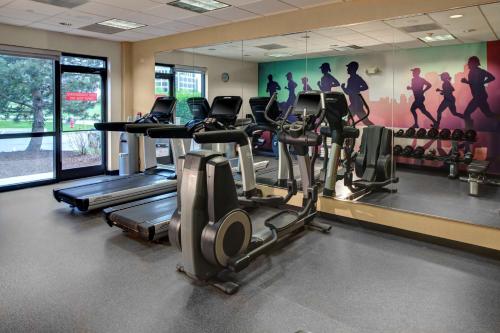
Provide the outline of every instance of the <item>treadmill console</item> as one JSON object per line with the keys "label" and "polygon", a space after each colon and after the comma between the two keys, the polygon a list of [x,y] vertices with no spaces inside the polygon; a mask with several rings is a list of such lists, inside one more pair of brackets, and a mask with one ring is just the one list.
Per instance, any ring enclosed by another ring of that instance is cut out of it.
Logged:
{"label": "treadmill console", "polygon": [[311,115],[316,117],[321,111],[321,92],[309,91],[307,92],[302,92],[298,94],[294,108],[293,113],[297,115],[307,116]]}
{"label": "treadmill console", "polygon": [[187,103],[191,113],[193,116],[193,120],[203,120],[207,118],[210,112],[210,106],[206,98],[202,97],[191,97],[186,100]]}
{"label": "treadmill console", "polygon": [[219,122],[225,123],[235,121],[240,110],[243,102],[242,98],[238,96],[218,96],[213,99],[210,113],[210,117],[216,118]]}
{"label": "treadmill console", "polygon": [[156,118],[161,122],[172,122],[172,120],[176,103],[176,97],[158,97],[155,102],[151,110],[149,115]]}
{"label": "treadmill console", "polygon": [[[265,110],[271,98],[269,97],[252,97],[249,102],[253,116],[254,114],[256,125],[273,125],[264,117]],[[273,120],[277,120],[281,112],[277,103],[276,98],[269,109],[268,116]]]}

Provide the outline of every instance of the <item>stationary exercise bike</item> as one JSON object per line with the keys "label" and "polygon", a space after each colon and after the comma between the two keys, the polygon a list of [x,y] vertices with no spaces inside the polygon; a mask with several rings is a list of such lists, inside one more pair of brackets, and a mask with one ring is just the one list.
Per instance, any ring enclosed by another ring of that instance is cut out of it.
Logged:
{"label": "stationary exercise bike", "polygon": [[[243,270],[258,256],[265,253],[274,246],[307,227],[327,233],[332,227],[313,220],[316,214],[316,204],[318,197],[318,190],[312,170],[317,156],[317,149],[313,149],[313,157],[309,156],[310,146],[315,148],[321,144],[321,136],[315,132],[325,116],[324,95],[320,92],[303,92],[298,95],[295,106],[290,108],[283,119],[294,114],[298,119],[289,125],[283,120],[278,124],[278,140],[284,144],[284,153],[289,166],[288,190],[286,196],[252,197],[245,199],[254,200],[259,208],[248,210],[241,209],[229,163],[219,152],[203,150],[189,152],[185,158],[181,189],[182,213],[176,227],[169,228],[169,241],[182,250],[182,263],[177,269],[195,280],[209,283],[228,294],[233,294],[240,288],[237,283],[222,279],[222,273],[227,270],[237,272]],[[199,143],[234,142],[238,145],[238,152],[243,163],[242,173],[254,172],[251,167],[253,160],[249,139],[245,132],[240,130],[200,132],[194,134],[194,140]],[[294,177],[292,161],[287,145],[292,145],[297,156],[303,189],[303,205],[300,211],[287,210],[284,206],[297,192],[297,183]],[[268,233],[268,237],[253,237],[253,223],[264,211],[269,213],[263,222]],[[273,96],[265,110],[269,121],[274,122],[267,114],[277,96]]]}

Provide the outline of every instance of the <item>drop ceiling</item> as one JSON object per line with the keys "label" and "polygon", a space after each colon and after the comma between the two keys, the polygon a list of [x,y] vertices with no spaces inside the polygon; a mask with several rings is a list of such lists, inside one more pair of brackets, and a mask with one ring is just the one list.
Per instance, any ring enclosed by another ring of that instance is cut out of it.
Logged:
{"label": "drop ceiling", "polygon": [[[303,8],[349,0],[220,0],[229,6],[225,8],[201,14],[168,5],[172,0],[33,0],[0,0],[0,23],[22,26],[117,41],[139,41],[223,24],[291,11],[299,10]],[[143,27],[114,34],[108,34],[89,31],[80,29],[84,27],[111,19],[119,19],[147,25]]]}
{"label": "drop ceiling", "polygon": [[[183,51],[225,58],[239,59],[243,57],[245,61],[262,62],[303,58],[306,54],[310,57],[317,57],[350,54],[355,54],[396,49],[405,49],[498,40],[500,35],[500,1],[490,4],[393,19],[332,28],[319,29],[310,32],[265,38],[241,42],[226,43],[183,50]],[[420,39],[429,36],[444,36],[452,35],[455,39],[435,42],[425,42]],[[273,50],[267,50],[266,45],[273,45]],[[450,17],[462,16],[456,19]]]}

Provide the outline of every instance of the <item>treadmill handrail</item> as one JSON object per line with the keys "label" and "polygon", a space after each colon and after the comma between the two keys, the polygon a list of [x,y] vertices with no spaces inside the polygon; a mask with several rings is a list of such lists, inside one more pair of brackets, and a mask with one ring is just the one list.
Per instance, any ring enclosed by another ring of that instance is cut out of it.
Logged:
{"label": "treadmill handrail", "polygon": [[133,122],[97,122],[99,123],[94,123],[94,127],[98,130],[103,131],[126,132],[126,126],[130,124],[133,124]]}
{"label": "treadmill handrail", "polygon": [[130,133],[141,134],[147,134],[148,130],[150,129],[159,128],[167,125],[163,123],[134,123],[132,124],[127,124],[125,127],[126,131]]}
{"label": "treadmill handrail", "polygon": [[149,129],[146,133],[149,137],[154,138],[192,138],[192,130],[183,125],[164,125]]}

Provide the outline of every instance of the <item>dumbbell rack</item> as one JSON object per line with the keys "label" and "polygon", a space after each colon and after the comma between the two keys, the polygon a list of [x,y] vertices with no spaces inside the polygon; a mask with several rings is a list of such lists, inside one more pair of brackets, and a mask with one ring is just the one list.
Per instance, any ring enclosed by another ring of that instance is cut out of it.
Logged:
{"label": "dumbbell rack", "polygon": [[[423,161],[429,161],[428,166],[436,167],[437,165],[431,162],[438,161],[442,162],[448,165],[449,169],[448,178],[458,178],[458,173],[460,164],[465,164],[465,160],[462,158],[450,159],[450,156],[459,155],[459,144],[462,142],[469,143],[473,143],[476,141],[462,140],[455,140],[451,138],[446,139],[437,137],[436,138],[424,137],[410,136],[412,137],[404,136],[394,136],[394,140],[399,139],[404,139],[434,141],[451,141],[451,148],[449,156],[437,156],[432,159],[426,159],[425,156],[420,157],[410,156],[403,156],[401,155],[395,156],[398,163],[413,164],[408,162],[412,160]],[[394,129],[394,133],[396,133],[396,129]]]}

